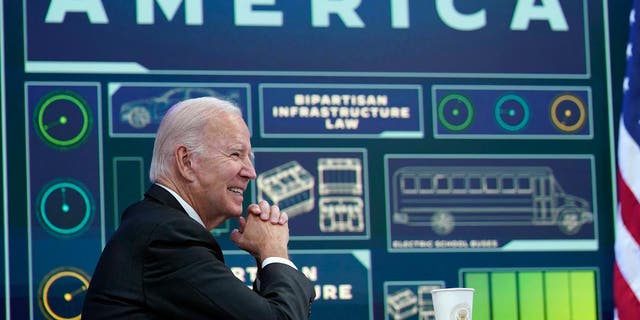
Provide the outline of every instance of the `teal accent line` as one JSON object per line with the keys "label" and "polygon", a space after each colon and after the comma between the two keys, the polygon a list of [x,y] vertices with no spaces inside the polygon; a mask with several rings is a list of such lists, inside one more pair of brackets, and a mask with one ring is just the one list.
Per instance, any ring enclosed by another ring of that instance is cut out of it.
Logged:
{"label": "teal accent line", "polygon": [[109,97],[113,96],[120,88],[122,85],[119,83],[109,83],[108,86]]}
{"label": "teal accent line", "polygon": [[371,260],[370,251],[368,250],[353,250],[352,253],[355,258],[368,270],[372,269],[371,268]]}
{"label": "teal accent line", "polygon": [[[136,63],[114,63],[135,66],[139,67],[135,69],[144,69],[144,72],[136,72],[141,73],[164,75],[224,75],[247,76],[288,76],[343,77],[388,77],[395,78],[399,77],[428,78],[462,78],[517,79],[590,79],[590,72],[588,69],[586,73],[548,74],[510,73],[447,73],[425,72],[352,72],[327,71],[323,72],[315,71],[271,71],[249,70],[187,70],[157,69],[149,70]],[[86,70],[84,67],[80,70],[71,70],[70,67],[78,68],[77,65],[85,62],[69,62],[25,61],[25,72],[54,72],[63,73],[67,72],[86,73],[135,73],[130,71],[100,69],[94,70]],[[67,66],[66,68],[59,66],[49,70],[49,65],[57,65],[62,64]],[[99,64],[104,64],[101,62],[95,62]]]}
{"label": "teal accent line", "polygon": [[25,72],[30,73],[42,72],[59,73],[123,73],[144,74],[149,73],[149,70],[140,64],[132,62],[78,62],[52,62],[30,61],[25,61]]}
{"label": "teal accent line", "polygon": [[423,138],[424,136],[422,132],[405,131],[384,131],[386,132],[381,132],[379,136],[382,138]]}
{"label": "teal accent line", "polygon": [[[8,151],[6,147],[7,145],[6,114],[5,69],[6,67],[5,62],[4,27],[0,32],[0,64],[1,68],[0,75],[0,150],[2,150],[2,157],[0,161],[2,169],[2,216],[3,246],[4,284],[4,290],[0,289],[4,292],[5,312],[5,319],[11,319],[11,301],[10,280],[11,276],[10,271],[9,256],[9,211],[8,178],[7,155]],[[30,254],[27,264],[29,272],[29,285],[28,296],[31,303],[32,293],[32,278],[31,274],[32,266]],[[0,0],[0,25],[4,26],[4,13],[3,9],[4,3]],[[31,236],[29,235],[27,244],[28,248],[28,252],[31,252]],[[29,230],[31,232],[30,214],[27,213]],[[32,200],[27,196],[28,204]],[[28,174],[27,176],[27,182],[29,186]],[[27,143],[27,153],[29,148]],[[29,316],[33,316],[31,311]]]}
{"label": "teal accent line", "polygon": [[[609,134],[609,143],[610,159],[616,159],[617,154],[616,149],[618,148],[612,147],[617,145],[614,121],[620,121],[614,115],[612,87],[612,73],[610,49],[610,38],[608,1],[603,1],[604,36],[605,40],[604,42],[605,48],[604,52],[606,69],[606,86],[607,109]],[[617,165],[616,161],[610,161],[610,194],[613,200],[617,198]],[[617,201],[611,201],[611,216],[614,216],[618,209],[617,206]],[[596,233],[596,239],[598,236],[597,219],[594,219],[594,225]],[[592,125],[593,118],[590,113],[589,121],[590,120],[589,126]],[[596,206],[596,197],[594,197],[594,213]],[[592,183],[592,190],[596,190],[596,185]]]}
{"label": "teal accent line", "polygon": [[596,240],[513,240],[501,248],[501,251],[564,251],[568,250],[585,251],[598,251],[598,244]]}

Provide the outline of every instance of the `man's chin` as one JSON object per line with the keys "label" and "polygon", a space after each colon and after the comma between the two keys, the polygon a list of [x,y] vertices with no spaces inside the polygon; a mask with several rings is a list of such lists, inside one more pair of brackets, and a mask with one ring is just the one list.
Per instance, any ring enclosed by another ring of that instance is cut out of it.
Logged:
{"label": "man's chin", "polygon": [[237,206],[234,206],[230,211],[232,216],[235,217],[239,217],[243,215],[243,206],[241,205]]}

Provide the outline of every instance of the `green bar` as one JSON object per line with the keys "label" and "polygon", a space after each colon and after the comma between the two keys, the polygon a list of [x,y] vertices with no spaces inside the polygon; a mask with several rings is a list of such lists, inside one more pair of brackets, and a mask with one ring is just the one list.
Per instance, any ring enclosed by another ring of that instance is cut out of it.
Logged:
{"label": "green bar", "polygon": [[515,272],[495,272],[491,274],[491,286],[492,320],[511,320],[518,319],[517,290]]}
{"label": "green bar", "polygon": [[544,320],[544,287],[542,273],[540,272],[520,272],[518,275],[518,290],[519,304],[520,320]]}
{"label": "green bar", "polygon": [[544,274],[546,314],[546,320],[571,320],[571,308],[569,272],[563,271],[549,271]]}
{"label": "green bar", "polygon": [[117,229],[120,222],[120,215],[128,206],[137,201],[141,200],[144,196],[144,176],[142,158],[122,157],[122,158],[113,158],[115,197],[114,202],[114,230]]}
{"label": "green bar", "polygon": [[483,273],[476,272],[472,273],[465,273],[464,278],[464,284],[466,288],[475,288],[472,312],[472,319],[477,320],[490,320],[490,309],[489,278],[488,273]]}
{"label": "green bar", "polygon": [[571,293],[571,307],[572,319],[577,320],[597,320],[597,307],[595,281],[595,276],[593,271],[574,271],[570,273]]}

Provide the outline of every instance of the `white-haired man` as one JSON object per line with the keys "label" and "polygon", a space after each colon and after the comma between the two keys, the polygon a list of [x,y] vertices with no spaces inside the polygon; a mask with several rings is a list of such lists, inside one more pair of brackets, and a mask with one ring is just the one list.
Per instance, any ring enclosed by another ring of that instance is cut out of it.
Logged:
{"label": "white-haired man", "polygon": [[[243,194],[251,180],[256,178],[248,129],[239,108],[229,102],[211,97],[186,100],[173,106],[164,117],[157,132],[150,169],[150,178],[153,183],[143,200],[126,209],[119,227],[103,251],[88,289],[82,312],[82,319],[305,319],[309,317],[311,303],[315,294],[311,283],[289,259],[287,246],[289,238],[288,217],[285,213],[263,201],[247,207],[247,217],[243,217]],[[258,279],[252,290],[237,278],[225,264],[222,250],[209,231],[230,218],[239,218],[239,227],[231,232],[231,240],[240,248],[252,254],[258,263]]]}

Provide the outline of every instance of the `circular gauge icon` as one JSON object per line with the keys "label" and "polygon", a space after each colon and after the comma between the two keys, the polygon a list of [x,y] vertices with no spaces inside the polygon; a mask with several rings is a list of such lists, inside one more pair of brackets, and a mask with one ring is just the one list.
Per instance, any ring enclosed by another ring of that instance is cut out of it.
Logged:
{"label": "circular gauge icon", "polygon": [[37,207],[37,215],[41,223],[45,229],[56,236],[67,237],[78,235],[83,231],[87,229],[94,213],[93,204],[89,191],[82,184],[77,181],[68,179],[66,180],[57,180],[50,183],[44,187],[39,196]]}
{"label": "circular gauge icon", "polygon": [[516,131],[525,127],[530,119],[530,109],[526,101],[519,96],[514,94],[508,94],[500,98],[496,104],[494,110],[494,116],[500,127],[509,131]]}
{"label": "circular gauge icon", "polygon": [[449,94],[442,99],[438,105],[438,118],[441,124],[446,128],[453,131],[460,131],[469,127],[473,120],[474,113],[474,109],[468,98],[459,94]]}
{"label": "circular gauge icon", "polygon": [[40,308],[45,317],[52,320],[77,320],[81,319],[82,306],[86,292],[89,286],[90,280],[89,276],[81,270],[70,267],[61,267],[53,270],[46,275],[42,280],[40,284],[38,295]]}
{"label": "circular gauge icon", "polygon": [[54,148],[65,149],[70,149],[81,145],[88,137],[90,133],[92,125],[92,117],[90,109],[86,101],[80,96],[70,91],[55,91],[45,96],[39,101],[34,114],[34,127],[40,138],[46,143]]}
{"label": "circular gauge icon", "polygon": [[574,95],[569,94],[565,94],[554,99],[551,108],[550,115],[553,124],[562,131],[567,132],[573,132],[581,128],[584,124],[586,120],[586,108],[582,100]]}

